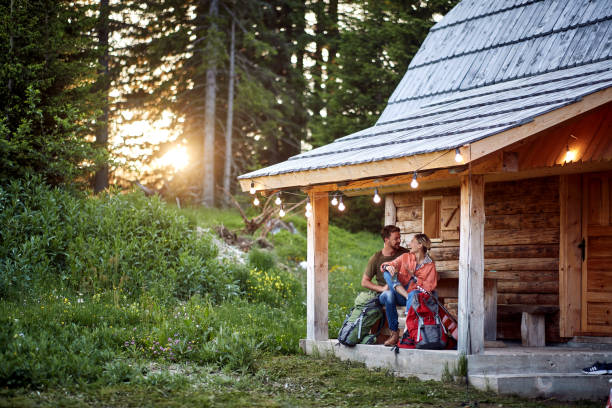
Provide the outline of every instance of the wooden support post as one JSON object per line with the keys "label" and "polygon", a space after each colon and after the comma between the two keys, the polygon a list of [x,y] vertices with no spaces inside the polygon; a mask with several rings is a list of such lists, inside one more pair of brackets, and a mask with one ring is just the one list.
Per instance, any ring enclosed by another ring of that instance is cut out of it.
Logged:
{"label": "wooden support post", "polygon": [[384,225],[396,225],[396,207],[394,203],[394,199],[393,194],[387,194],[385,197],[385,212]]}
{"label": "wooden support post", "polygon": [[496,341],[497,321],[497,279],[485,279],[484,282],[484,338],[488,341]]}
{"label": "wooden support post", "polygon": [[461,176],[460,209],[460,241],[459,264],[458,313],[458,351],[465,354],[477,354],[484,351],[484,227],[485,220],[484,207],[484,177],[479,175]]}
{"label": "wooden support post", "polygon": [[572,337],[581,330],[581,320],[582,255],[579,245],[582,239],[582,228],[581,217],[582,189],[581,174],[560,177],[560,236],[559,259],[559,303],[560,313],[559,324],[561,337]]}
{"label": "wooden support post", "polygon": [[522,312],[521,331],[522,345],[526,347],[545,347],[545,316],[542,314],[533,314],[526,312]]}
{"label": "wooden support post", "polygon": [[328,334],[328,216],[328,193],[309,193],[312,209],[312,214],[307,223],[307,339],[319,341],[329,339]]}

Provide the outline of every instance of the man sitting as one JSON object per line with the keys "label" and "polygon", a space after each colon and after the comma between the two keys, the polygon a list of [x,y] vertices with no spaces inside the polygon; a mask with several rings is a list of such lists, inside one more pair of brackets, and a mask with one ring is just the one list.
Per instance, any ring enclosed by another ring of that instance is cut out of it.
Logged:
{"label": "man sitting", "polygon": [[[408,250],[400,246],[401,237],[400,236],[400,229],[394,225],[387,225],[381,230],[381,234],[384,244],[382,250],[375,253],[369,260],[362,278],[361,286],[381,294],[390,288],[385,281],[383,272],[381,270],[381,265],[385,262],[391,261],[403,254],[408,252]],[[397,331],[397,313],[395,313],[395,326]],[[371,280],[375,277],[376,283]],[[381,295],[380,299],[382,304],[383,299]],[[395,303],[393,307],[395,311]]]}

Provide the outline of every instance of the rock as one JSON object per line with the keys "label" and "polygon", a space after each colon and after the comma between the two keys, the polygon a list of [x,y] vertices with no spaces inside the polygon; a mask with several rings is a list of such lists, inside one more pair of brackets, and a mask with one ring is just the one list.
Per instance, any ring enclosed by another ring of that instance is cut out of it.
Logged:
{"label": "rock", "polygon": [[279,219],[275,218],[271,219],[266,223],[271,234],[275,235],[276,234],[282,230],[286,230],[292,233],[293,234],[297,233],[297,231],[293,224],[291,222],[287,223]]}

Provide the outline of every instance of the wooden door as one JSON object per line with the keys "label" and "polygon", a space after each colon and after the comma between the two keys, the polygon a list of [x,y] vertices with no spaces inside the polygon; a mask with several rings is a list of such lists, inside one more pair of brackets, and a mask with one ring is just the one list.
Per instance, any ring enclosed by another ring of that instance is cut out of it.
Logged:
{"label": "wooden door", "polygon": [[612,172],[589,174],[583,176],[583,220],[582,224],[584,244],[582,267],[582,289],[581,328],[584,333],[608,335],[612,334],[612,193]]}

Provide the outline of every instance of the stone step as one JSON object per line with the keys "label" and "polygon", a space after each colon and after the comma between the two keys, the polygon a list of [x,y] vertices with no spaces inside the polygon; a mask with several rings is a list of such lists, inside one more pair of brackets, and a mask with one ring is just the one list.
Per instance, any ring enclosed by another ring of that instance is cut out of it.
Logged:
{"label": "stone step", "polygon": [[477,389],[492,391],[502,394],[512,394],[530,398],[553,398],[563,400],[579,400],[584,399],[606,401],[612,385],[609,381],[612,375],[592,375],[561,373],[539,373],[537,374],[512,374],[480,375],[468,375],[468,382]]}
{"label": "stone step", "polygon": [[[580,370],[597,362],[612,362],[612,350],[580,350],[569,348],[549,348],[544,351],[540,348],[521,347],[505,350],[499,349],[481,354],[468,356],[469,375],[522,374],[526,372],[533,373],[582,374]],[[493,352],[495,357],[491,358]]]}

